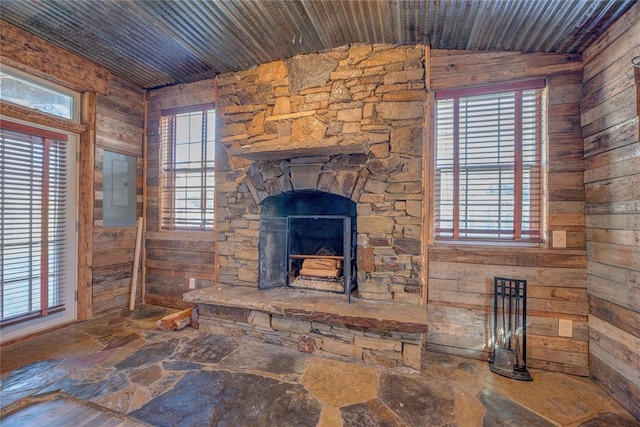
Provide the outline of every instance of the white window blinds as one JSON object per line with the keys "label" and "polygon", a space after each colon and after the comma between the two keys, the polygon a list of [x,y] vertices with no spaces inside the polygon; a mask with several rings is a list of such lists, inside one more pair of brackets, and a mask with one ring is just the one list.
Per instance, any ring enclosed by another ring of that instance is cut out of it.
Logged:
{"label": "white window blinds", "polygon": [[542,181],[542,156],[541,105],[543,81],[534,81],[485,88],[445,91],[436,94],[436,152],[435,185],[436,209],[435,216],[437,240],[489,240],[535,242],[541,241]]}
{"label": "white window blinds", "polygon": [[5,326],[64,310],[63,289],[66,236],[65,223],[66,209],[70,201],[66,200],[67,174],[67,148],[66,135],[4,122],[0,131],[0,238],[1,324]]}
{"label": "white window blinds", "polygon": [[205,230],[213,229],[214,202],[215,114],[212,104],[208,104],[181,109],[163,111],[161,121],[162,143],[162,229]]}

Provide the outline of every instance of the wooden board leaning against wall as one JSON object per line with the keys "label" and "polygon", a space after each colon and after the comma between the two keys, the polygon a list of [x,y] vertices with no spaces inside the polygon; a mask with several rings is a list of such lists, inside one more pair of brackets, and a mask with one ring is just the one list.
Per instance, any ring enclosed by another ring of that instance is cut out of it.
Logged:
{"label": "wooden board leaning against wall", "polygon": [[[548,141],[546,231],[560,230],[566,232],[568,246],[562,249],[549,246],[538,248],[510,246],[494,247],[430,244],[428,266],[428,307],[429,329],[426,348],[436,351],[485,359],[490,355],[490,317],[492,308],[493,276],[528,279],[528,296],[527,365],[531,367],[588,376],[588,349],[585,235],[583,169],[583,146],[579,117],[582,74],[582,61],[579,55],[539,54],[525,54],[513,52],[481,52],[431,50],[431,88],[434,92],[445,89],[538,78],[547,79],[547,129]],[[571,322],[571,337],[559,336],[559,319]]]}

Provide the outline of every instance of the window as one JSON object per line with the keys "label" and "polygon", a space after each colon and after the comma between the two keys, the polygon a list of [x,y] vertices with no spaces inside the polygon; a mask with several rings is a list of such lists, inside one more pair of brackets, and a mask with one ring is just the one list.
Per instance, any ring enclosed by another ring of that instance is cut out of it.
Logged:
{"label": "window", "polygon": [[47,82],[43,82],[36,78],[31,76],[27,77],[16,71],[10,71],[4,70],[0,72],[0,99],[4,101],[67,119],[75,120],[77,115],[75,112],[77,103],[77,95],[64,89]]}
{"label": "window", "polygon": [[212,103],[183,109],[163,111],[161,120],[162,142],[162,229],[207,230],[213,228],[214,205],[214,169],[215,113]]}
{"label": "window", "polygon": [[[75,202],[73,198],[73,162],[69,159],[75,159],[75,151],[67,141],[67,135],[2,120],[0,130],[0,235],[1,327],[5,327],[42,317],[46,317],[65,310],[65,301],[75,289],[75,228]],[[75,306],[70,311],[75,318]]]}
{"label": "window", "polygon": [[542,238],[542,101],[544,81],[537,80],[489,87],[444,91],[436,93],[435,235],[437,240],[486,240],[528,242],[540,242]]}

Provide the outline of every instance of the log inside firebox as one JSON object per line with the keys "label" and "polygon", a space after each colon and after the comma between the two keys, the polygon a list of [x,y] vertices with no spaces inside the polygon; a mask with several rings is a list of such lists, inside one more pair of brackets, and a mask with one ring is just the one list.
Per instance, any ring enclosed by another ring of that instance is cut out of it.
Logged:
{"label": "log inside firebox", "polygon": [[339,277],[339,269],[311,269],[303,267],[300,271],[300,275],[306,276],[319,277],[334,278]]}
{"label": "log inside firebox", "polygon": [[310,258],[304,259],[300,273],[302,275],[316,277],[321,277],[334,278],[339,277],[340,271],[341,261],[333,259],[319,258]]}

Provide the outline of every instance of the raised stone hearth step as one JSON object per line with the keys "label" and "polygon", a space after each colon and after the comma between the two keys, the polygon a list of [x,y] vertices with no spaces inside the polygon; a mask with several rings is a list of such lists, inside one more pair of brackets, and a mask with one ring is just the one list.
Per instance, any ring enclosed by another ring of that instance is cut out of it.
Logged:
{"label": "raised stone hearth step", "polygon": [[233,287],[220,285],[187,292],[183,296],[183,301],[197,304],[202,303],[222,306],[252,309],[273,314],[283,315],[301,320],[320,321],[364,328],[411,333],[427,333],[427,309],[419,305],[361,300],[353,298],[350,304],[344,296],[326,292],[307,291],[289,288],[277,288],[265,290],[237,286]]}
{"label": "raised stone hearth step", "polygon": [[343,295],[289,288],[280,288],[265,290],[245,287],[220,285],[184,293],[184,301],[198,305],[200,329],[233,334],[244,334],[256,337],[265,341],[295,348],[304,353],[326,354],[360,360],[377,365],[391,366],[405,366],[419,370],[424,336],[427,330],[427,316],[425,307],[409,304],[359,300],[354,298],[350,304]]}

